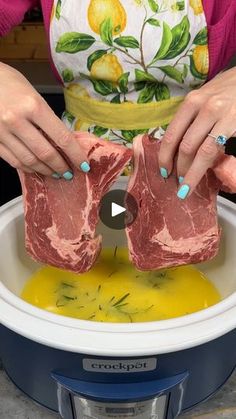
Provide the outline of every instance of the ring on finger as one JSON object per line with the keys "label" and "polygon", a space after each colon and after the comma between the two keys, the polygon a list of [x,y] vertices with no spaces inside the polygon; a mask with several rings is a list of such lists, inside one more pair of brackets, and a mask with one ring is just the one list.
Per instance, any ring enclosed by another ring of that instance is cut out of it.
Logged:
{"label": "ring on finger", "polygon": [[214,138],[217,145],[221,146],[225,146],[228,140],[228,137],[222,134],[221,134],[217,136],[216,136],[211,133],[209,133],[208,136]]}

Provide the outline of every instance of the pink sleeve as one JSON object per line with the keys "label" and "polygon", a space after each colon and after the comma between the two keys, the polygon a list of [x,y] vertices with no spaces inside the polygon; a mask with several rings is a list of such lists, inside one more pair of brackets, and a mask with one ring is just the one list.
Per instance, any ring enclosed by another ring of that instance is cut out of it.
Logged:
{"label": "pink sleeve", "polygon": [[12,28],[22,22],[24,15],[28,10],[37,5],[38,1],[36,0],[0,0],[0,36],[2,36],[9,32]]}
{"label": "pink sleeve", "polygon": [[229,64],[230,60],[236,52],[236,0],[203,0],[204,11],[206,15],[208,30],[209,54],[209,61],[210,65],[209,74],[209,79],[213,78],[218,73],[224,69]]}

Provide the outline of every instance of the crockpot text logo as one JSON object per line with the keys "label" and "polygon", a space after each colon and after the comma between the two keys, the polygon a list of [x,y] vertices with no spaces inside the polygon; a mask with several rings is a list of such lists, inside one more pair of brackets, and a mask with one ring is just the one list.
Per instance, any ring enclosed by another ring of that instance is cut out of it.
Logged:
{"label": "crockpot text logo", "polygon": [[151,371],[156,369],[157,362],[156,358],[135,359],[127,360],[113,360],[97,359],[83,358],[83,368],[87,371],[93,372],[108,373],[131,373],[138,372]]}

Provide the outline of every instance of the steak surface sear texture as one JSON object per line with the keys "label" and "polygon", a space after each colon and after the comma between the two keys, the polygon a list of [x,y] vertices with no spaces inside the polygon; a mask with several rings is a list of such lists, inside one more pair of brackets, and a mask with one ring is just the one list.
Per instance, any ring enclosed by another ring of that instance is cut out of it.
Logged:
{"label": "steak surface sear texture", "polygon": [[131,158],[133,152],[125,147],[102,140],[88,134],[76,133],[77,137],[88,156],[90,163],[91,171],[86,174],[71,165],[75,176],[70,182],[63,179],[56,180],[52,178],[38,174],[30,174],[19,171],[23,193],[25,222],[25,240],[27,252],[37,261],[53,266],[69,270],[78,273],[86,272],[93,266],[101,250],[102,237],[95,232],[98,221],[99,206],[100,200],[121,173]]}
{"label": "steak surface sear texture", "polygon": [[175,168],[167,180],[163,179],[159,173],[158,154],[161,142],[150,138],[146,135],[136,137],[133,144],[134,158],[134,172],[130,179],[128,186],[128,191],[137,201],[139,208],[137,217],[133,224],[126,228],[130,259],[139,270],[152,270],[180,265],[196,263],[212,259],[218,253],[220,240],[220,230],[217,217],[217,196],[220,184],[212,170],[208,171],[190,197],[183,201],[176,196],[179,187]]}

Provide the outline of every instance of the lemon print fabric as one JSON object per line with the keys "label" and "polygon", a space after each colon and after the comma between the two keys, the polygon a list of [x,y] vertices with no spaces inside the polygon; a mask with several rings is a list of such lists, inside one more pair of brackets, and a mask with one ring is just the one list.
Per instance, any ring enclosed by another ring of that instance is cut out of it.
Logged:
{"label": "lemon print fabric", "polygon": [[95,33],[100,34],[100,29],[102,24],[107,20],[111,20],[112,31],[113,35],[117,35],[121,33],[125,29],[126,23],[126,12],[124,8],[119,0],[91,0],[88,9],[88,21],[91,28]]}
{"label": "lemon print fabric", "polygon": [[71,83],[68,87],[68,89],[72,91],[74,93],[79,97],[85,98],[83,97],[89,97],[89,93],[87,91],[83,86],[78,83]]}
{"label": "lemon print fabric", "polygon": [[218,291],[205,275],[192,266],[186,266],[158,271],[146,272],[138,272],[129,260],[127,248],[107,248],[102,250],[99,259],[92,270],[82,275],[78,275],[50,267],[43,267],[32,276],[26,283],[22,292],[21,297],[27,302],[56,314],[92,321],[109,322],[141,322],[163,320],[188,314],[204,309],[219,302],[221,298]]}
{"label": "lemon print fabric", "polygon": [[[195,70],[196,77],[197,76],[203,78],[208,74],[209,61],[208,54],[208,49],[206,45],[199,45],[194,48],[191,62],[192,66],[191,70],[194,72]],[[196,74],[197,71],[198,74]]]}
{"label": "lemon print fabric", "polygon": [[190,5],[193,9],[195,14],[198,15],[202,13],[203,13],[203,9],[202,2],[201,0],[190,0]]}
{"label": "lemon print fabric", "polygon": [[[50,31],[51,49],[52,58],[65,86],[76,90],[74,86],[79,85],[78,90],[88,98],[113,104],[131,103],[140,104],[163,101],[175,96],[183,96],[193,89],[200,87],[207,79],[209,63],[208,54],[208,41],[206,21],[201,0],[54,0]],[[103,138],[120,142],[131,147],[134,136],[145,131],[160,138],[166,127],[146,127],[142,130],[118,130],[111,127],[100,127],[91,123],[88,130]],[[81,129],[82,123],[75,121],[69,115],[71,129],[77,128]],[[69,125],[68,114],[66,119]]]}
{"label": "lemon print fabric", "polygon": [[113,82],[117,82],[120,77],[122,76],[123,72],[123,70],[119,62],[117,57],[113,54],[108,54],[104,55],[93,63],[91,67],[91,71],[90,73],[92,78],[103,80],[107,80]]}

